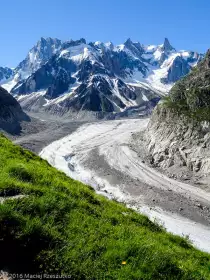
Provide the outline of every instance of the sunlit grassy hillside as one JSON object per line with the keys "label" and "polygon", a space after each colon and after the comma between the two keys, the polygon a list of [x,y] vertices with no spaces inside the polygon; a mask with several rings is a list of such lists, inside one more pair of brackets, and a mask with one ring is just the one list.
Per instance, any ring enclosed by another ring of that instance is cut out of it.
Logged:
{"label": "sunlit grassy hillside", "polygon": [[71,279],[122,279],[126,280],[133,279],[171,279],[210,279],[210,256],[193,248],[185,239],[166,233],[163,229],[149,221],[146,217],[135,212],[116,202],[107,199],[95,193],[91,188],[69,178],[64,174],[51,167],[48,163],[32,153],[12,144],[12,143],[1,135],[0,143],[0,269],[12,272],[29,272],[33,273],[42,272],[65,274],[71,275]]}

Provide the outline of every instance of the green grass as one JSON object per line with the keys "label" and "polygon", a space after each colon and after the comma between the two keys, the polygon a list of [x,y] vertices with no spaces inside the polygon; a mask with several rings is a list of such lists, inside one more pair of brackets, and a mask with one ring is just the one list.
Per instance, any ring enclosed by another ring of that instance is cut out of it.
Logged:
{"label": "green grass", "polygon": [[191,120],[198,123],[205,121],[210,123],[210,70],[209,65],[210,53],[207,53],[206,58],[198,64],[198,66],[192,69],[192,71],[187,75],[179,80],[172,88],[168,96],[163,98],[163,106],[170,109],[174,112],[187,117],[189,122]]}
{"label": "green grass", "polygon": [[[163,102],[163,103],[158,106],[163,107],[169,109],[176,114],[180,116],[185,116],[189,122],[193,121],[198,124],[202,122],[206,122],[210,123],[210,105],[201,107],[195,106],[193,102],[196,98],[194,99],[192,98],[196,95],[191,94],[188,98],[189,99],[182,99],[174,101],[171,97],[170,95],[162,98]],[[188,100],[194,100],[191,102],[188,102],[190,101]],[[190,106],[189,107],[189,103],[192,105]]]}
{"label": "green grass", "polygon": [[[32,153],[12,144],[9,140],[1,135],[0,140],[0,196],[9,197],[16,195],[26,195],[18,199],[6,199],[0,206],[0,268],[12,272],[25,272],[35,273],[39,272],[58,273],[71,275],[72,279],[112,279],[123,280],[136,279],[140,280],[163,279],[210,279],[210,255],[199,251],[191,246],[188,240],[165,232],[165,230],[153,223],[146,217],[127,208],[122,204],[109,200],[95,193],[91,188],[69,178],[64,174],[51,167],[48,163]],[[123,260],[127,264],[122,264]]]}

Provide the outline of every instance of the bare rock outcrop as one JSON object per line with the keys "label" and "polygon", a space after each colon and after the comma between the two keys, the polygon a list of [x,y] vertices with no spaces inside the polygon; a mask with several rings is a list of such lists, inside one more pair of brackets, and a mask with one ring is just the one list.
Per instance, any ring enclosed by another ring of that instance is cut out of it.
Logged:
{"label": "bare rock outcrop", "polygon": [[191,171],[201,178],[204,177],[210,176],[210,124],[206,122],[198,122],[194,120],[191,120],[183,115],[179,115],[174,111],[167,109],[160,105],[155,109],[147,129],[146,138],[147,147],[150,155],[150,159],[152,164],[163,169],[167,170],[173,167],[173,170],[178,170],[184,167],[187,170]]}
{"label": "bare rock outcrop", "polygon": [[0,129],[12,134],[15,134],[19,132],[21,128],[20,127],[20,122],[23,121],[29,121],[30,119],[23,111],[21,107],[14,97],[10,94],[4,89],[0,87]]}

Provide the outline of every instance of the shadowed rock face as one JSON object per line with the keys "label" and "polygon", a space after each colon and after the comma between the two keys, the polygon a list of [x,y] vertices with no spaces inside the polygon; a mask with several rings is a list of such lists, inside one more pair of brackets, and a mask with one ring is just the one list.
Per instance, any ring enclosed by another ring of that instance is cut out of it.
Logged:
{"label": "shadowed rock face", "polygon": [[167,83],[173,83],[177,81],[182,77],[186,75],[190,72],[191,69],[189,65],[186,61],[186,60],[181,57],[182,56],[177,56],[174,60],[168,71],[167,77],[163,79],[162,78],[162,82]]}
{"label": "shadowed rock face", "polygon": [[175,50],[171,45],[168,39],[169,38],[165,38],[164,42],[163,47],[164,52],[169,52],[170,51]]}
{"label": "shadowed rock face", "polygon": [[0,83],[2,80],[6,80],[10,78],[10,76],[11,78],[13,74],[13,70],[7,67],[0,67]]}
{"label": "shadowed rock face", "polygon": [[17,134],[19,133],[21,129],[20,122],[23,121],[30,121],[30,118],[22,111],[21,107],[14,97],[13,97],[4,89],[0,87],[0,129],[2,129],[9,133],[13,134]]}

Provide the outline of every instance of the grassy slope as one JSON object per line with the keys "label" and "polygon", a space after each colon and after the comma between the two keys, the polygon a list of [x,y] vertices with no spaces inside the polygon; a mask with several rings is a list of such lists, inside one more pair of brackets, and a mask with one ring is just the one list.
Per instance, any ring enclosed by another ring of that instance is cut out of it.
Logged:
{"label": "grassy slope", "polygon": [[[5,199],[0,206],[0,269],[6,269],[12,272],[40,272],[45,271],[53,273],[57,272],[72,275],[72,279],[171,279],[210,279],[210,256],[195,249],[184,239],[167,233],[158,226],[149,221],[146,217],[128,209],[123,205],[105,198],[96,194],[91,188],[69,178],[32,153],[12,144],[9,140],[1,136],[0,141],[0,196],[11,196],[22,194],[26,196],[18,199]],[[126,264],[121,263],[126,260]]]}

